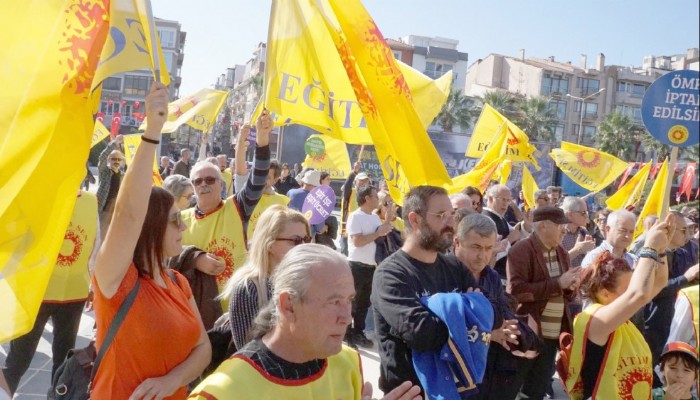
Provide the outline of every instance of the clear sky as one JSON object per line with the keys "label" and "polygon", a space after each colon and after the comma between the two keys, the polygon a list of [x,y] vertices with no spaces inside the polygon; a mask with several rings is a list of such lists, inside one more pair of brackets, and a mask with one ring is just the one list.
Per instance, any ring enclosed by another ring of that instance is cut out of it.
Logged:
{"label": "clear sky", "polygon": [[[581,54],[587,54],[589,67],[594,64],[598,53],[606,54],[606,64],[640,66],[645,55],[669,55],[685,53],[688,48],[699,47],[699,0],[596,0],[578,1],[556,0],[362,0],[385,37],[395,39],[411,34],[459,39],[458,50],[469,54],[469,64],[492,53],[517,56],[520,49],[525,49],[526,57],[546,58],[554,55],[556,60],[579,65]],[[161,18],[179,21],[187,35],[180,93],[182,97],[204,87],[211,87],[219,75],[234,64],[245,64],[258,43],[267,41],[270,0],[152,0],[154,15]]]}

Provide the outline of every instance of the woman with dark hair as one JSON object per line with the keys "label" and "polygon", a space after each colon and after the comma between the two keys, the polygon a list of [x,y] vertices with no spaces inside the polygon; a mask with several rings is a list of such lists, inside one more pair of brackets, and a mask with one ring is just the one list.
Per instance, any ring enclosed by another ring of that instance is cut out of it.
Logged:
{"label": "woman with dark hair", "polygon": [[124,177],[116,200],[114,216],[96,260],[93,281],[95,315],[97,327],[96,345],[99,350],[119,308],[134,287],[137,292],[133,302],[102,359],[93,382],[92,398],[101,399],[185,399],[187,395],[187,384],[195,379],[207,365],[211,356],[211,348],[186,279],[180,273],[165,271],[166,260],[182,252],[181,237],[185,226],[171,194],[164,189],[152,186],[152,167],[161,129],[167,117],[168,91],[161,83],[154,83],[146,100],[148,126],[128,171]]}
{"label": "woman with dark hair", "polygon": [[609,251],[603,252],[589,268],[583,269],[581,276],[582,289],[593,302],[574,321],[574,342],[571,350],[566,387],[572,399],[607,398],[649,399],[652,391],[653,375],[650,349],[643,336],[629,319],[665,287],[668,279],[665,251],[675,230],[675,221],[673,215],[669,215],[664,222],[659,222],[649,230],[636,267],[632,270],[624,260],[613,257]]}
{"label": "woman with dark hair", "polygon": [[481,214],[483,209],[483,195],[479,189],[475,187],[471,186],[467,186],[461,193],[465,194],[472,199],[472,206],[475,212]]}

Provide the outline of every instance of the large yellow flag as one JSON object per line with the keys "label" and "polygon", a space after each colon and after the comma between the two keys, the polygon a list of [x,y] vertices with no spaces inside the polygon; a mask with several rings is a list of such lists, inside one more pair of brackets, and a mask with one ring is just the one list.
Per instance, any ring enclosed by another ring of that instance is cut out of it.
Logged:
{"label": "large yellow flag", "polygon": [[339,140],[327,135],[313,134],[306,140],[304,148],[307,155],[303,163],[303,167],[309,167],[318,170],[328,172],[332,179],[341,180],[345,180],[349,174],[351,166],[346,144]]}
{"label": "large yellow flag", "polygon": [[481,114],[475,126],[467,149],[466,156],[473,158],[480,158],[496,134],[500,132],[501,126],[505,123],[507,127],[507,146],[505,154],[505,158],[517,162],[528,162],[533,164],[538,171],[540,168],[535,157],[536,148],[529,143],[529,137],[516,125],[509,120],[488,104],[485,104]]}
{"label": "large yellow flag", "polygon": [[[292,122],[306,125],[351,143],[365,143],[352,139],[352,133],[337,128],[350,129],[367,126],[392,196],[399,204],[411,185],[431,184],[441,186],[450,181],[446,170],[426,132],[423,121],[417,113],[414,98],[408,84],[383,36],[362,5],[358,0],[339,1],[321,0],[273,1],[268,44],[268,58],[265,84],[265,104],[268,109],[279,113]],[[333,117],[321,126],[314,120],[309,119],[309,107]],[[345,97],[336,94],[335,86],[349,82],[353,96]],[[276,65],[286,58],[290,64],[301,66],[296,71],[287,71]],[[297,111],[279,109],[283,105],[297,104]]]}
{"label": "large yellow flag", "polygon": [[[298,124],[306,126],[352,144],[373,144],[365,120],[350,79],[343,65],[342,55],[338,51],[332,35],[337,35],[340,29],[334,20],[330,25],[323,19],[335,20],[327,0],[315,2],[308,0],[273,1],[270,23],[265,74],[264,105],[274,116],[276,125]],[[434,81],[409,66],[395,61],[412,95],[412,100],[424,128],[428,126],[439,112],[448,95],[452,80],[451,71]],[[260,106],[254,115],[253,121],[261,110]]]}
{"label": "large yellow flag", "polygon": [[147,16],[148,3],[151,0],[110,0],[109,35],[101,55],[95,78],[92,84],[93,88],[109,76],[123,72],[141,69],[157,69],[154,56],[159,59],[160,72],[160,81],[167,86],[171,80],[164,58],[159,38],[154,34],[156,43],[151,41],[150,26]]}
{"label": "large yellow flag", "polygon": [[553,149],[550,154],[556,164],[562,171],[566,175],[579,185],[586,189],[594,192],[603,189],[623,173],[627,167],[627,163],[607,153],[591,148],[575,144],[562,141],[560,149]]}
{"label": "large yellow flag", "polygon": [[90,148],[94,147],[95,145],[103,140],[110,135],[110,131],[105,127],[103,123],[98,120],[95,120],[95,125],[93,131],[93,135],[91,141]]}
{"label": "large yellow flag", "polygon": [[[127,166],[129,166],[135,155],[137,149],[141,142],[141,134],[132,134],[130,135],[124,135],[124,139],[125,161]],[[152,173],[153,175],[153,186],[162,186],[163,181],[158,170],[158,163],[157,156],[154,160]]]}
{"label": "large yellow flag", "polygon": [[528,167],[524,164],[523,168],[522,185],[522,189],[524,197],[525,205],[526,210],[534,208],[536,204],[535,192],[539,190],[535,180],[530,172]]}
{"label": "large yellow flag", "polygon": [[649,215],[655,215],[660,216],[662,212],[662,206],[664,195],[668,193],[670,188],[667,187],[668,169],[668,160],[665,160],[656,178],[642,209],[637,221],[634,234],[635,239],[644,231],[644,227],[643,223],[645,218]]}
{"label": "large yellow flag", "polygon": [[629,207],[638,203],[641,197],[643,189],[648,179],[652,164],[650,161],[641,169],[621,188],[613,195],[606,200],[607,207],[613,210],[616,210]]}
{"label": "large yellow flag", "polygon": [[[205,133],[209,133],[221,108],[225,102],[229,92],[210,89],[201,89],[195,93],[172,102],[168,106],[168,117],[161,133],[170,133],[174,131],[181,125],[186,124]],[[139,130],[145,130],[147,126],[147,117],[140,126]]]}
{"label": "large yellow flag", "polygon": [[94,125],[89,102],[90,90],[101,51],[108,33],[108,11],[106,1],[20,1],[0,13],[3,38],[0,48],[2,100],[0,110],[0,344],[28,332],[32,327],[59,252],[85,170]]}
{"label": "large yellow flag", "polygon": [[499,129],[497,134],[488,145],[486,150],[481,157],[472,170],[464,174],[454,178],[451,183],[444,186],[450,194],[459,192],[468,186],[473,186],[478,188],[483,193],[487,188],[491,180],[497,178],[497,171],[501,166],[505,159],[505,151],[507,144],[507,126],[504,122]]}

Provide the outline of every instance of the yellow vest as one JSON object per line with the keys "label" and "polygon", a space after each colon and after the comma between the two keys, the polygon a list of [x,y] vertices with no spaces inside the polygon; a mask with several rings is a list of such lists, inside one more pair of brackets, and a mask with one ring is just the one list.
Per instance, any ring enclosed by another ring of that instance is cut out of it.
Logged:
{"label": "yellow vest", "polygon": [[98,202],[95,194],[81,191],[76,201],[71,219],[66,231],[63,242],[44,297],[44,301],[57,303],[64,302],[81,301],[87,298],[90,285],[89,262],[93,249],[97,233],[98,215]]}
{"label": "yellow vest", "polygon": [[207,400],[246,400],[250,399],[271,400],[283,399],[288,400],[360,400],[363,383],[359,353],[343,345],[341,352],[327,359],[327,364],[318,375],[302,380],[292,380],[286,381],[281,379],[263,375],[249,359],[235,355],[221,364],[218,369],[197,386],[188,399]]}
{"label": "yellow vest", "polygon": [[255,208],[249,220],[247,230],[247,235],[248,239],[251,239],[256,225],[259,217],[266,209],[273,205],[279,204],[280,205],[287,206],[290,200],[287,196],[275,193],[271,194],[263,194]]}
{"label": "yellow vest", "polygon": [[232,174],[230,168],[226,168],[222,173],[222,175],[223,179],[226,184],[226,196],[227,198],[231,196],[233,192],[233,188],[234,184],[233,183]]}
{"label": "yellow vest", "polygon": [[[182,218],[187,227],[183,234],[182,245],[193,245],[218,257],[226,266],[224,271],[215,277],[220,291],[236,269],[244,263],[247,255],[246,239],[242,219],[235,198],[231,197],[225,200],[222,207],[200,218],[195,216],[195,208],[191,208],[181,211]],[[222,301],[224,312],[228,310],[228,301]]]}
{"label": "yellow vest", "polygon": [[[651,362],[651,351],[643,336],[632,322],[628,321],[619,327],[609,336],[608,345],[597,383],[592,395],[592,399],[614,399],[651,400],[653,373]],[[581,368],[583,364],[590,320],[592,316],[601,305],[594,303],[577,316],[574,322],[574,338],[569,367],[569,376],[566,382],[566,388],[571,399],[578,400],[583,399],[583,383],[580,378]]]}
{"label": "yellow vest", "polygon": [[689,302],[691,306],[692,317],[694,333],[695,343],[695,347],[696,351],[700,351],[700,340],[698,329],[698,324],[700,323],[699,314],[699,294],[700,286],[695,285],[682,289],[678,294],[685,296]]}
{"label": "yellow vest", "polygon": [[344,212],[345,208],[344,201],[344,196],[341,202],[341,231],[344,235],[346,232],[346,228],[348,216],[353,212],[359,208],[355,196],[355,189],[353,188],[348,199],[347,213]]}

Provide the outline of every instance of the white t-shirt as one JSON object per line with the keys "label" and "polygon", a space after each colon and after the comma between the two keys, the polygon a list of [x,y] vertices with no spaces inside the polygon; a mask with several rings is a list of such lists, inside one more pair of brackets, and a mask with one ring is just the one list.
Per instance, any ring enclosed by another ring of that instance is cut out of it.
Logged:
{"label": "white t-shirt", "polygon": [[348,245],[348,260],[371,265],[376,265],[375,259],[376,243],[373,241],[361,247],[355,247],[350,236],[358,234],[363,235],[367,235],[376,232],[378,227],[382,224],[380,217],[375,214],[368,214],[358,208],[358,209],[349,214],[347,223]]}

